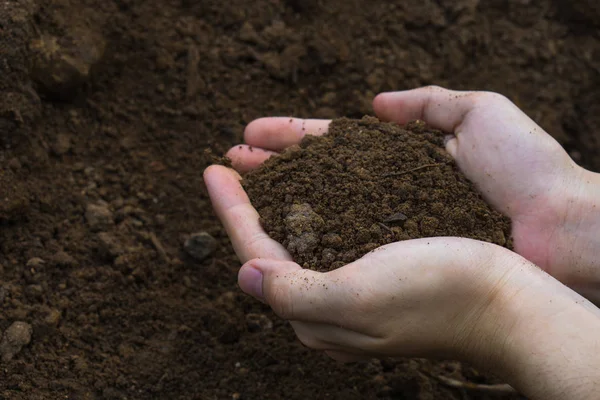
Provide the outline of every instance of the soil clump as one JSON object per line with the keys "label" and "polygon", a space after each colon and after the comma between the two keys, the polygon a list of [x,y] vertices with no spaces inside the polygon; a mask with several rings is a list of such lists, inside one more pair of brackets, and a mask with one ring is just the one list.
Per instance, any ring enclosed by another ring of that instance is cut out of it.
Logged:
{"label": "soil clump", "polygon": [[488,205],[476,188],[458,169],[450,155],[444,150],[444,133],[429,129],[420,121],[403,126],[392,123],[382,123],[374,117],[365,117],[361,120],[341,119],[333,121],[327,134],[322,137],[307,135],[300,144],[287,149],[281,156],[273,157],[258,169],[247,174],[243,182],[251,200],[261,215],[261,222],[267,233],[286,247],[298,263],[305,267],[324,271],[340,267],[383,245],[403,240],[442,236],[466,237],[511,247],[510,220]]}

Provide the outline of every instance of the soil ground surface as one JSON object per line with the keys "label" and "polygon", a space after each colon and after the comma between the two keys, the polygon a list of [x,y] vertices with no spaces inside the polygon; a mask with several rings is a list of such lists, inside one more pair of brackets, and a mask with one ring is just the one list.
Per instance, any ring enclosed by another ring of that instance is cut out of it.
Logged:
{"label": "soil ground surface", "polygon": [[365,117],[361,120],[337,119],[332,122],[325,136],[306,136],[299,146],[292,146],[279,156],[270,158],[261,167],[244,176],[243,185],[260,215],[263,227],[270,236],[285,246],[302,267],[324,271],[338,268],[359,258],[383,245],[398,241],[428,237],[447,236],[466,237],[511,247],[511,220],[489,206],[471,182],[459,171],[452,158],[444,148],[444,133],[428,129],[423,123],[416,122],[403,127],[393,123],[381,123],[377,118]]}
{"label": "soil ground surface", "polygon": [[494,382],[469,367],[452,362],[413,360],[384,360],[358,365],[340,365],[300,346],[289,326],[237,289],[235,277],[239,266],[224,232],[212,212],[202,180],[202,170],[210,163],[203,150],[211,147],[217,154],[240,142],[245,123],[264,115],[359,118],[371,112],[371,100],[377,92],[433,84],[458,88],[502,91],[563,144],[577,162],[600,171],[600,42],[597,24],[600,18],[595,1],[407,0],[399,3],[380,0],[199,0],[9,0],[0,2],[0,302],[0,329],[9,342],[0,343],[0,399],[45,399],[478,399],[499,398],[475,391],[453,388],[437,379],[438,375],[477,383]]}

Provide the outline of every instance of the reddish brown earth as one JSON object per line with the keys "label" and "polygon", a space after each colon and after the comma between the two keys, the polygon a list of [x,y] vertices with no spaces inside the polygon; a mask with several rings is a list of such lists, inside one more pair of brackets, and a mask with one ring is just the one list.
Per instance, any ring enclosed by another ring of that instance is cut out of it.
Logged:
{"label": "reddish brown earth", "polygon": [[[365,398],[410,399],[484,399],[492,396],[447,387],[434,377],[440,375],[477,382],[490,381],[466,366],[417,360],[375,361],[369,364],[342,366],[300,346],[287,324],[277,319],[263,306],[241,294],[236,285],[237,262],[224,233],[212,213],[200,174],[209,162],[203,150],[211,147],[217,154],[240,141],[244,124],[257,117],[271,114],[305,117],[359,117],[370,112],[370,101],[376,92],[432,84],[499,91],[510,97],[562,143],[579,163],[600,171],[600,97],[600,48],[597,7],[593,1],[411,1],[267,0],[246,1],[136,0],[9,0],[0,3],[0,273],[0,330],[28,343],[26,322],[32,328],[31,342],[20,349],[0,345],[0,398],[15,399],[361,399]],[[200,263],[184,252],[184,243],[192,233],[206,231],[216,238],[216,251]]]}
{"label": "reddish brown earth", "polygon": [[460,171],[444,147],[444,133],[427,128],[423,122],[414,122],[404,126],[393,123],[383,123],[373,117],[365,117],[359,120],[343,118],[333,120],[325,136],[306,136],[299,145],[289,147],[279,157],[272,157],[260,167],[245,175],[242,183],[252,203],[259,213],[262,226],[269,236],[284,245],[298,264],[305,268],[322,271],[327,271],[341,267],[384,245],[403,240],[444,236],[466,237],[512,248],[510,219],[492,208],[474,186]]}

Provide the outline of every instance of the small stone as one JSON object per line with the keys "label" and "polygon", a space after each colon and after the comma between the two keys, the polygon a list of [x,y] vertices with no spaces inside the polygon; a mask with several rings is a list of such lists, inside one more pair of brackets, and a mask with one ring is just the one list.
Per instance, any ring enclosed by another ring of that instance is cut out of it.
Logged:
{"label": "small stone", "polygon": [[263,314],[258,314],[250,313],[246,315],[246,320],[248,331],[253,332],[257,332],[266,330],[270,330],[273,328],[273,324],[271,320]]}
{"label": "small stone", "polygon": [[56,139],[52,146],[53,151],[56,155],[61,156],[69,152],[71,148],[71,139],[69,135],[61,133],[56,136]]}
{"label": "small stone", "polygon": [[322,264],[326,265],[331,264],[335,261],[337,256],[337,252],[335,250],[328,248],[327,248],[323,250],[322,255]]}
{"label": "small stone", "polygon": [[503,231],[501,230],[496,230],[493,235],[493,242],[499,245],[504,246],[506,245],[506,237]]}
{"label": "small stone", "polygon": [[322,236],[321,243],[325,246],[330,247],[335,249],[339,248],[343,245],[343,241],[340,235],[333,233],[328,233]]}
{"label": "small stone", "polygon": [[200,232],[192,234],[185,242],[184,245],[184,250],[193,258],[198,261],[203,261],[215,252],[217,247],[217,243],[216,239],[206,232]]}
{"label": "small stone", "polygon": [[30,324],[23,322],[15,322],[5,331],[0,344],[0,357],[3,362],[7,362],[9,361],[22,350],[22,348],[30,343],[33,330]]}
{"label": "small stone", "polygon": [[30,259],[27,262],[26,266],[29,268],[33,268],[38,269],[42,267],[46,262],[42,259],[38,257],[34,257]]}
{"label": "small stone", "polygon": [[32,67],[31,74],[44,90],[50,94],[62,97],[68,94],[72,94],[75,89],[87,81],[94,66],[98,64],[103,56],[106,44],[105,40],[98,34],[82,28],[76,28],[60,37],[43,34],[29,44],[32,54]]}
{"label": "small stone", "polygon": [[215,305],[218,309],[231,311],[239,309],[239,304],[237,298],[238,297],[236,292],[228,291],[221,294],[215,301]]}
{"label": "small stone", "polygon": [[48,313],[48,314],[44,319],[45,324],[46,324],[50,326],[57,326],[61,318],[61,313],[59,310],[55,309],[51,309]]}
{"label": "small stone", "polygon": [[88,204],[85,215],[88,224],[93,231],[99,231],[107,228],[113,225],[114,221],[112,213],[106,204]]}
{"label": "small stone", "polygon": [[118,347],[118,352],[120,356],[124,358],[128,358],[134,355],[135,354],[135,350],[130,344],[126,343],[121,343]]}
{"label": "small stone", "polygon": [[74,257],[63,251],[59,251],[52,257],[52,261],[55,265],[63,267],[73,267],[78,265],[78,263]]}
{"label": "small stone", "polygon": [[100,248],[101,252],[110,257],[114,259],[115,258],[125,253],[125,250],[119,241],[112,235],[106,232],[98,232],[98,237],[100,244]]}
{"label": "small stone", "polygon": [[337,94],[334,92],[327,92],[322,96],[321,101],[324,105],[331,105],[336,103],[337,101]]}
{"label": "small stone", "polygon": [[256,43],[261,42],[261,40],[258,34],[250,22],[246,21],[242,26],[239,32],[239,38],[243,41],[252,43]]}
{"label": "small stone", "polygon": [[290,211],[285,218],[284,222],[288,235],[288,248],[291,252],[306,253],[315,249],[319,243],[319,234],[324,224],[323,218],[313,211],[312,207],[308,203],[292,205]]}
{"label": "small stone", "polygon": [[400,212],[398,212],[385,218],[383,222],[387,223],[391,223],[402,222],[406,221],[408,218],[406,215]]}

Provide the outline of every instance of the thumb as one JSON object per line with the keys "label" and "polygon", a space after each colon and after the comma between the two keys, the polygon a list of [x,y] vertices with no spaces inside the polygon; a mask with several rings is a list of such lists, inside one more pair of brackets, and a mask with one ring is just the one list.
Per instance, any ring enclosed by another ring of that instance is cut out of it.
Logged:
{"label": "thumb", "polygon": [[243,291],[268,304],[278,316],[286,320],[311,322],[334,323],[337,319],[339,312],[339,306],[344,297],[343,284],[339,279],[332,279],[331,273],[323,273],[301,268],[298,264],[288,261],[264,259],[255,259],[246,263],[241,269],[238,276],[238,284]]}

